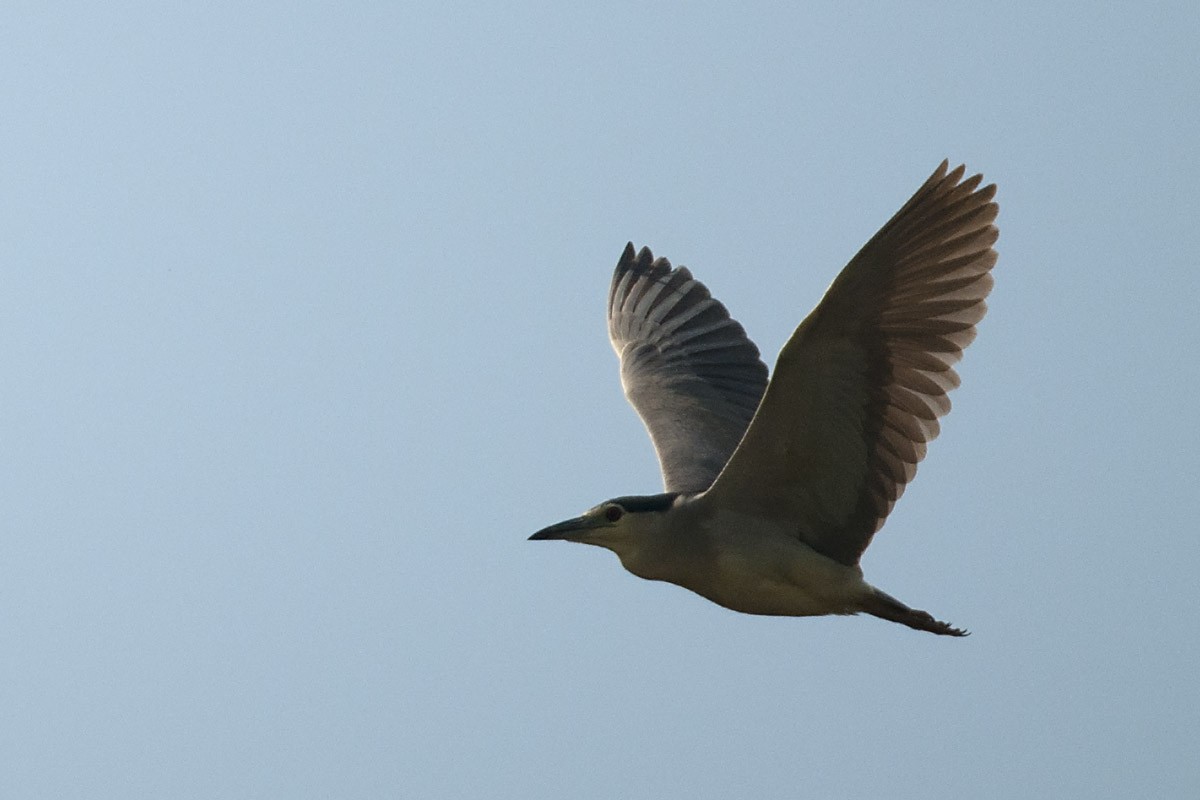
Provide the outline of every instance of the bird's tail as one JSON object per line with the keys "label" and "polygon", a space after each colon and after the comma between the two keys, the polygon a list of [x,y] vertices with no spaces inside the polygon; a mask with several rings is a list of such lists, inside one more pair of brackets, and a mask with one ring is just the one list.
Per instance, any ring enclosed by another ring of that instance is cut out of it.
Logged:
{"label": "bird's tail", "polygon": [[954,627],[948,623],[936,619],[925,611],[911,608],[884,592],[875,589],[873,594],[864,605],[862,610],[876,617],[903,624],[911,628],[930,632],[935,634],[961,637],[969,635],[968,631]]}

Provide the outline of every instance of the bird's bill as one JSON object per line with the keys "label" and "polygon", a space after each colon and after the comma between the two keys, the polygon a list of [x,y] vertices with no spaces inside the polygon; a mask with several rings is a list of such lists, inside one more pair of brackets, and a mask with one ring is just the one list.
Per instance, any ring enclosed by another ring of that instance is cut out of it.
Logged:
{"label": "bird's bill", "polygon": [[589,531],[604,526],[608,523],[602,519],[587,517],[577,517],[547,527],[531,535],[528,540],[577,540]]}

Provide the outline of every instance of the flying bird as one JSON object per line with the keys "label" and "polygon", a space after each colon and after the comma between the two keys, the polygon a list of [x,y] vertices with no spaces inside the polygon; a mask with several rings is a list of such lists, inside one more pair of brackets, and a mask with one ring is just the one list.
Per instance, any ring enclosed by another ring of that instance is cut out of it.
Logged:
{"label": "flying bird", "polygon": [[657,495],[617,497],[534,534],[532,540],[566,540],[608,548],[635,576],[677,584],[729,609],[750,614],[800,616],[864,613],[937,634],[963,637],[967,632],[900,601],[863,580],[859,560],[914,475],[951,404],[946,394],[960,383],[953,367],[976,334],[993,281],[990,272],[996,261],[995,187],[944,162],[846,266],[780,352],[772,377],[740,323],[687,270],[628,243],[615,269],[608,298],[608,328],[626,396],[641,417],[657,452],[665,491]]}

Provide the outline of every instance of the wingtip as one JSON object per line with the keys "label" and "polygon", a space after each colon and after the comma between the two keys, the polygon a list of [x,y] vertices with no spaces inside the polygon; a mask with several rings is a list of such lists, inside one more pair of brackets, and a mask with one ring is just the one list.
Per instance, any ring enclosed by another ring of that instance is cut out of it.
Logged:
{"label": "wingtip", "polygon": [[952,186],[970,182],[972,191],[977,194],[989,193],[989,198],[995,195],[996,187],[994,183],[989,184],[980,188],[976,188],[983,182],[984,177],[982,172],[973,173],[964,180],[963,176],[968,172],[965,163],[961,163],[951,171],[949,167],[949,159],[944,159],[933,175],[933,180],[939,183],[945,180]]}
{"label": "wingtip", "polygon": [[656,273],[669,273],[672,267],[670,261],[664,258],[656,258],[649,247],[643,245],[639,250],[631,240],[625,247],[618,262],[616,269],[617,274],[630,271],[640,274],[652,271]]}
{"label": "wingtip", "polygon": [[631,240],[625,246],[619,260],[619,264],[623,264],[650,265],[654,260],[653,254],[649,247],[643,245],[639,250]]}

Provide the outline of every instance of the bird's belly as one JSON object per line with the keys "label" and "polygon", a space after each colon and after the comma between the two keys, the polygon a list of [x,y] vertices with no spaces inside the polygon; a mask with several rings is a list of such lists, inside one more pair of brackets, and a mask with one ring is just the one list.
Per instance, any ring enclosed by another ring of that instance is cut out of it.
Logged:
{"label": "bird's belly", "polygon": [[739,612],[764,615],[813,616],[832,614],[853,614],[861,609],[861,599],[871,591],[858,567],[844,565],[817,553],[795,538],[767,535],[753,537],[737,536],[725,537],[715,552],[709,569],[695,575],[688,588],[718,604]]}

